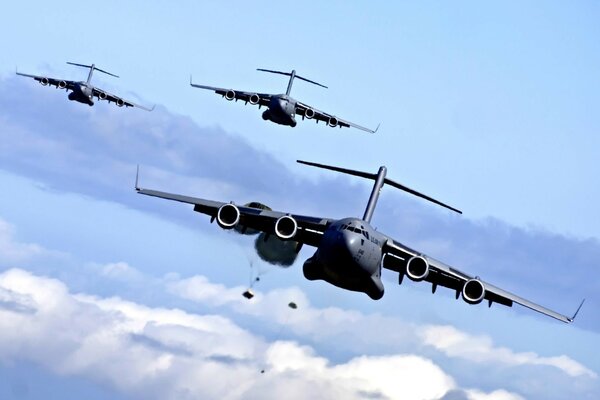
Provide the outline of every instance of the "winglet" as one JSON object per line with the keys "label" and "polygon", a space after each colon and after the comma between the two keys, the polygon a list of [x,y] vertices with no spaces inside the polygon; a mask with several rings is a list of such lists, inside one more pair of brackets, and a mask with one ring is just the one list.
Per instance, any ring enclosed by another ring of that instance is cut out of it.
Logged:
{"label": "winglet", "polygon": [[577,315],[585,301],[585,297],[580,304],[576,311],[571,318],[568,318],[569,323],[570,322],[573,322],[575,319]]}
{"label": "winglet", "polygon": [[375,133],[378,131],[378,130],[381,124],[382,123],[378,123],[377,128],[372,132]]}
{"label": "winglet", "polygon": [[193,86],[192,78],[192,74],[190,74],[190,86]]}
{"label": "winglet", "polygon": [[135,190],[139,192],[140,190],[140,188],[138,184],[139,180],[139,163],[137,166],[136,173],[135,186]]}

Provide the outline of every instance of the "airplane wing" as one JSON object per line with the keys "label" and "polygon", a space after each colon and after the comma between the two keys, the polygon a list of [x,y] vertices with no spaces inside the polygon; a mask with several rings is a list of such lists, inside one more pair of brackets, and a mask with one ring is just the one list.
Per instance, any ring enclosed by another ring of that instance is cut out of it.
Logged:
{"label": "airplane wing", "polygon": [[[275,225],[278,219],[283,216],[289,216],[295,219],[298,226],[296,235],[290,240],[317,247],[321,240],[323,233],[333,220],[324,218],[298,215],[245,206],[236,205],[240,213],[238,225],[244,230],[246,228],[254,229],[269,234],[275,234]],[[154,197],[177,201],[194,205],[194,211],[211,216],[211,223],[216,219],[220,208],[227,203],[169,193],[153,190],[138,188],[136,184],[136,189],[138,193]]]}
{"label": "airplane wing", "polygon": [[96,87],[92,88],[94,98],[95,96],[100,100],[105,100],[109,102],[109,103],[113,102],[120,107],[124,106],[129,107],[137,107],[144,110],[148,111],[152,111],[155,107],[149,108],[145,107],[132,102],[115,95]]}
{"label": "airplane wing", "polygon": [[264,106],[268,106],[271,98],[270,94],[251,92],[242,91],[238,90],[221,88],[210,86],[194,84],[190,78],[190,84],[192,87],[214,91],[216,93],[220,95],[228,100],[239,100],[243,101],[247,104],[248,102],[254,105]]}
{"label": "airplane wing", "polygon": [[68,91],[73,89],[77,82],[73,81],[57,79],[48,77],[21,73],[17,71],[16,74],[18,75],[32,78],[40,83],[45,86],[47,85],[54,86],[57,88],[64,89]]}
{"label": "airplane wing", "polygon": [[323,121],[330,126],[335,127],[335,126],[344,127],[353,127],[370,133],[374,133],[378,130],[379,126],[374,130],[364,127],[342,119],[327,113],[321,111],[303,103],[297,101],[296,108],[296,115],[302,116],[304,120],[304,118],[310,119],[314,119],[318,124],[318,121]]}
{"label": "airplane wing", "polygon": [[[388,238],[384,246],[385,258],[383,263],[383,267],[400,273],[400,281],[406,272],[406,263],[413,257],[421,257],[426,260],[429,265],[429,272],[424,280],[432,283],[434,292],[437,285],[447,287],[456,291],[456,299],[459,296],[468,281],[473,280],[479,281],[484,286],[484,292],[483,299],[487,300],[490,307],[492,303],[498,303],[510,307],[515,303],[556,319],[566,323],[572,323],[584,302],[582,301],[579,307],[572,317],[566,316],[544,307],[483,281],[478,277],[472,276],[456,269],[444,263],[412,249],[390,238]],[[387,260],[388,257],[393,259]]]}

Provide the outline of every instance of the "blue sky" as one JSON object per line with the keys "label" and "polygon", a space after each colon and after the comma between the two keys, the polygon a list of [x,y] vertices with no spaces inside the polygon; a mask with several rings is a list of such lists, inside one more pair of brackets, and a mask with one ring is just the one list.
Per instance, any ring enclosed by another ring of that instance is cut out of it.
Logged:
{"label": "blue sky", "polygon": [[[598,5],[593,2],[563,3],[389,3],[310,2],[293,12],[286,4],[180,2],[177,7],[141,2],[91,4],[22,2],[5,6],[0,19],[0,44],[6,54],[0,61],[0,181],[7,195],[0,196],[0,301],[4,329],[18,334],[0,335],[0,393],[13,398],[42,396],[36,388],[41,381],[60,398],[100,397],[279,397],[314,387],[322,397],[373,398],[597,398],[600,364],[592,351],[599,341],[598,282],[592,278],[600,259],[597,168],[599,82]],[[373,223],[399,240],[529,298],[569,314],[583,296],[589,299],[576,323],[567,327],[524,310],[467,306],[445,291],[431,296],[429,287],[410,283],[397,288],[395,275],[385,274],[386,296],[379,302],[301,277],[301,261],[286,270],[265,266],[257,300],[251,304],[239,295],[247,283],[253,241],[217,229],[186,206],[140,197],[132,189],[136,163],[142,164],[142,185],[222,200],[259,200],[281,210],[335,217],[361,214],[370,189],[365,182],[296,165],[297,158],[373,171],[385,163],[390,177],[463,209],[464,216],[456,216],[386,188]],[[256,67],[290,70],[330,86],[326,90],[297,81],[291,93],[306,103],[366,126],[382,125],[377,135],[329,128],[306,121],[293,129],[263,122],[258,111],[187,86],[190,73],[197,82],[245,90],[284,91],[286,78],[255,72]],[[120,80],[97,74],[93,80],[106,89],[158,107],[153,113],[119,109],[102,103],[92,108],[67,101],[65,94],[14,76],[14,70],[82,80],[86,73],[63,62],[94,63],[121,76]],[[222,376],[242,382],[236,392],[214,377]],[[291,297],[301,305],[291,316],[285,306]],[[55,330],[67,320],[72,327],[63,336]],[[263,377],[255,373],[266,364],[273,372]],[[410,385],[432,376],[430,385]]]}

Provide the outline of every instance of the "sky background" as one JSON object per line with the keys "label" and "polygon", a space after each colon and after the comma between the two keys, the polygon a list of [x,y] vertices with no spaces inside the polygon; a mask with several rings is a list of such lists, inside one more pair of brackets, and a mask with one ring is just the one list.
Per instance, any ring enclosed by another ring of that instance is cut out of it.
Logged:
{"label": "sky background", "polygon": [[[600,361],[594,351],[600,342],[599,289],[600,242],[598,169],[600,82],[600,6],[595,2],[398,2],[306,2],[294,9],[284,3],[260,2],[151,4],[139,1],[85,4],[64,1],[50,6],[42,2],[13,2],[3,5],[0,25],[0,185],[0,398],[330,398],[525,399],[598,398]],[[374,172],[386,164],[389,177],[463,210],[462,217],[385,187],[372,223],[399,241],[511,291],[569,315],[584,296],[587,300],[576,322],[568,326],[521,308],[469,306],[441,288],[433,297],[429,285],[407,282],[398,288],[396,275],[384,270],[385,296],[380,302],[318,282],[305,281],[300,268],[312,250],[305,247],[293,267],[282,269],[262,264],[254,254],[252,239],[222,231],[187,206],[137,195],[133,189],[136,165],[141,164],[141,186],[223,201],[261,201],[278,210],[329,217],[361,216],[370,190],[369,182],[295,164],[296,158]],[[294,129],[264,122],[257,108],[228,102],[210,92],[189,88],[189,77],[202,84],[276,93],[285,91],[286,77],[256,72],[256,68],[291,70],[330,87],[326,90],[297,80],[291,94],[307,104],[367,127],[382,126],[375,135],[300,121]],[[157,108],[152,113],[100,103],[93,107],[67,101],[65,93],[14,75],[14,70],[66,79],[85,79],[87,72],[64,62],[92,63],[120,76],[120,80],[96,73],[92,82],[111,92]],[[253,302],[240,296],[248,284],[251,263],[262,275]],[[298,310],[286,308],[289,301],[297,302]]]}

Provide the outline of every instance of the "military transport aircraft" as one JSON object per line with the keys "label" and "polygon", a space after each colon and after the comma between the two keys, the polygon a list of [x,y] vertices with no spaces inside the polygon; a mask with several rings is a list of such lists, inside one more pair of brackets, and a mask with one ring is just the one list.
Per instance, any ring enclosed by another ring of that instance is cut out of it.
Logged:
{"label": "military transport aircraft", "polygon": [[93,97],[97,97],[100,100],[107,100],[109,103],[114,102],[117,106],[136,107],[143,109],[147,111],[152,111],[155,107],[148,108],[134,103],[91,85],[90,81],[95,70],[117,78],[118,76],[98,68],[94,64],[86,65],[69,62],[66,64],[88,68],[90,70],[86,81],[71,81],[21,73],[17,71],[16,74],[21,76],[30,77],[39,82],[45,86],[50,85],[60,89],[73,92],[68,95],[69,100],[75,101],[93,106],[94,104]]}
{"label": "military transport aircraft", "polygon": [[190,84],[192,87],[211,90],[229,100],[241,100],[245,102],[259,107],[266,106],[268,109],[263,112],[262,117],[265,120],[269,120],[278,124],[294,127],[298,124],[295,118],[298,115],[308,119],[313,119],[317,122],[322,121],[331,127],[353,127],[370,133],[374,133],[378,130],[372,130],[342,119],[335,116],[318,110],[291,97],[290,94],[293,82],[295,78],[326,88],[328,88],[321,84],[297,75],[294,69],[291,73],[264,69],[256,69],[260,71],[285,75],[290,77],[285,94],[268,94],[253,92],[248,92],[195,84],[194,85],[190,76]]}
{"label": "military transport aircraft", "polygon": [[274,211],[264,207],[253,207],[254,203],[244,206],[214,201],[140,188],[136,177],[136,189],[138,193],[194,205],[194,211],[209,215],[223,229],[241,228],[262,231],[283,241],[296,243],[292,251],[298,252],[303,244],[317,247],[316,251],[303,265],[304,276],[309,280],[323,280],[340,288],[365,293],[374,300],[380,299],[384,293],[381,272],[382,267],[399,273],[399,285],[405,276],[414,281],[426,281],[432,283],[432,293],[439,285],[455,290],[457,299],[461,296],[464,301],[470,304],[478,304],[487,299],[488,304],[497,303],[511,307],[515,303],[567,323],[572,322],[583,304],[583,300],[572,317],[563,315],[508,292],[482,280],[478,277],[463,272],[398,242],[373,228],[370,223],[381,189],[386,184],[420,197],[459,213],[460,211],[392,180],[386,177],[386,167],[382,166],[376,174],[298,160],[299,163],[370,179],[375,181],[363,218],[353,218],[333,219],[292,214]]}

